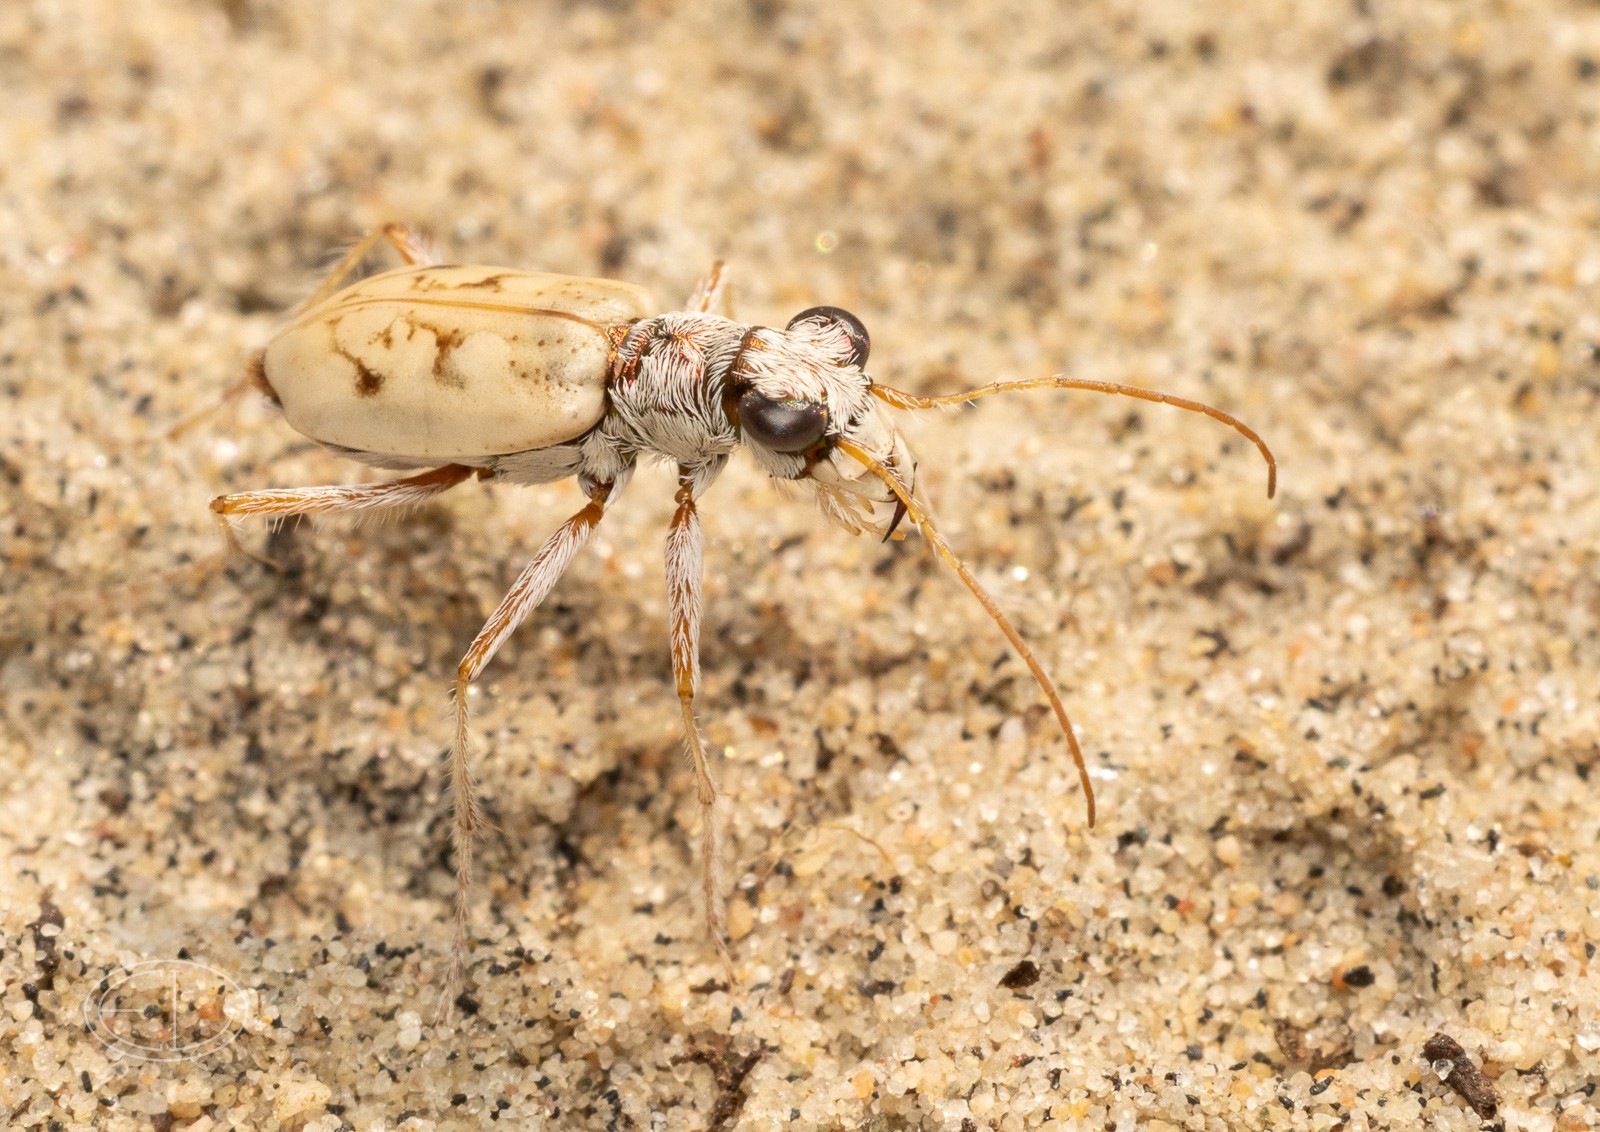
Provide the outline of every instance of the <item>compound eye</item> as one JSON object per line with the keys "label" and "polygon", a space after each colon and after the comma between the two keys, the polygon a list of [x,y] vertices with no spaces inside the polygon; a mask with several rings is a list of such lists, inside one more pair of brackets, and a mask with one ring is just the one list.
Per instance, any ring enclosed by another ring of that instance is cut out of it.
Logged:
{"label": "compound eye", "polygon": [[822,331],[836,336],[840,344],[841,364],[864,367],[870,351],[870,340],[867,330],[856,316],[837,307],[819,306],[802,311],[791,319],[786,328],[793,331],[799,323],[810,322],[817,324]]}
{"label": "compound eye", "polygon": [[739,402],[739,423],[744,434],[753,442],[772,451],[784,453],[799,453],[808,450],[823,437],[828,421],[828,412],[823,404],[798,400],[771,400],[750,389],[742,395]]}

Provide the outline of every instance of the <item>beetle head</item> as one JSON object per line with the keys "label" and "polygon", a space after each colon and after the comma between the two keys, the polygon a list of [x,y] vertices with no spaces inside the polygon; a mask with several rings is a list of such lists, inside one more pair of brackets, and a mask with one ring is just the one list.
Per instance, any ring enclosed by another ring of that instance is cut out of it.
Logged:
{"label": "beetle head", "polygon": [[871,530],[886,537],[894,536],[905,509],[885,484],[837,446],[840,440],[848,440],[895,473],[910,494],[915,490],[915,459],[882,404],[871,395],[872,382],[864,369],[871,343],[865,328],[855,316],[834,307],[815,307],[796,315],[783,330],[754,326],[747,331],[732,369],[727,408],[758,462],[775,480],[811,486],[824,513],[853,533]]}

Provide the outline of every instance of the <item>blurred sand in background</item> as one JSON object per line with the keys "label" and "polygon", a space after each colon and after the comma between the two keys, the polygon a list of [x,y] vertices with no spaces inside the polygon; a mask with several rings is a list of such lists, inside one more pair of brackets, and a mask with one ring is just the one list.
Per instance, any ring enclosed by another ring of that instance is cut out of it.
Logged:
{"label": "blurred sand in background", "polygon": [[[1083,4],[508,3],[13,0],[0,6],[0,680],[0,1124],[33,1129],[403,1128],[1476,1129],[1489,1088],[1509,1129],[1591,1128],[1600,1073],[1597,533],[1600,9],[1583,3]],[[1058,676],[1095,771],[1102,821],[1087,831],[1070,760],[1024,668],[915,538],[889,547],[834,531],[739,460],[709,497],[703,715],[729,794],[733,986],[705,941],[696,892],[696,813],[668,670],[661,551],[673,484],[662,468],[641,474],[547,604],[493,663],[474,702],[481,788],[497,827],[480,852],[471,1014],[446,1031],[428,1025],[447,946],[451,859],[441,777],[450,677],[461,650],[540,540],[579,503],[575,489],[470,486],[395,523],[251,530],[282,571],[223,557],[205,505],[218,492],[377,478],[305,442],[256,399],[223,409],[174,442],[164,431],[217,396],[344,244],[391,218],[416,224],[448,258],[631,279],[674,306],[716,256],[731,261],[741,316],[770,324],[828,302],[868,323],[877,378],[921,393],[1057,372],[1159,387],[1234,411],[1264,433],[1283,463],[1279,499],[1267,502],[1257,454],[1213,421],[1125,399],[1033,393],[915,422],[925,483],[947,530]],[[198,962],[242,990],[196,1007],[243,1029],[225,1048],[172,1064],[116,1058],[84,1028],[107,977],[144,959]],[[1471,1083],[1423,1045],[1442,1031],[1484,1077]]]}

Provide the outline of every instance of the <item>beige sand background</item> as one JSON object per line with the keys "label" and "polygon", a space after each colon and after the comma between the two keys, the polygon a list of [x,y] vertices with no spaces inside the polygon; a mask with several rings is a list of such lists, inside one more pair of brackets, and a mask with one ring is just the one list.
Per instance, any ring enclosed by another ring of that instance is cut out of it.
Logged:
{"label": "beige sand background", "polygon": [[[1597,497],[1600,9],[1584,3],[1294,3],[668,4],[13,0],[0,6],[0,729],[6,781],[0,799],[0,1125],[44,1129],[1023,1129],[1476,1129],[1485,1123],[1421,1050],[1443,1031],[1496,1093],[1506,1129],[1592,1128],[1600,1073]],[[1273,503],[1256,453],[1213,421],[1124,399],[1034,393],[913,424],[945,528],[1058,675],[1091,757],[1103,816],[1091,832],[1066,752],[1021,664],[915,539],[885,547],[832,530],[740,460],[710,496],[704,714],[730,797],[730,890],[739,982],[729,987],[702,933],[693,851],[697,818],[669,683],[660,560],[671,478],[642,473],[548,604],[493,664],[475,701],[482,788],[499,828],[482,848],[470,1014],[449,1030],[428,1025],[448,937],[449,851],[441,777],[449,676],[462,649],[539,540],[579,503],[574,488],[467,487],[395,524],[251,531],[282,571],[221,557],[205,504],[221,491],[373,478],[299,438],[257,400],[226,407],[174,442],[163,432],[222,391],[341,245],[395,217],[422,227],[451,258],[630,278],[675,305],[715,256],[733,263],[741,314],[768,323],[831,302],[868,322],[879,380],[925,393],[1056,371],[1164,388],[1236,411],[1269,438],[1284,467]],[[203,1026],[243,1026],[226,1048],[169,1064],[116,1057],[85,1029],[84,1007],[135,962],[198,962],[240,995],[182,998],[174,1044]]]}

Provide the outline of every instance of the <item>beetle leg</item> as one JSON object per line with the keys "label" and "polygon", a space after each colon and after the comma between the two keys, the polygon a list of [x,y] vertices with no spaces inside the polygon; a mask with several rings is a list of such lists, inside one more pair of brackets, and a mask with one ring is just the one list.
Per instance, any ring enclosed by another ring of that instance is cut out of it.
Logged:
{"label": "beetle leg", "polygon": [[[312,294],[296,309],[303,312],[328,299],[360,265],[380,240],[387,240],[408,265],[430,265],[436,262],[403,225],[390,223],[365,235],[351,247]],[[215,403],[190,414],[168,430],[164,437],[169,441],[178,439],[196,424],[255,386],[259,388],[276,402],[276,396],[260,377],[259,368],[261,354],[257,354],[252,364],[255,372],[229,386]]]}
{"label": "beetle leg", "polygon": [[607,483],[590,487],[590,502],[549,537],[483,626],[459,664],[454,689],[456,728],[448,768],[453,802],[456,881],[452,953],[438,1012],[438,1021],[447,1021],[463,980],[467,947],[473,876],[474,836],[485,820],[475,793],[468,751],[468,694],[471,683],[530,612],[539,605],[598,524],[614,485]]}
{"label": "beetle leg", "polygon": [[299,306],[299,311],[309,310],[333,295],[358,268],[379,242],[386,240],[409,266],[430,265],[436,261],[414,238],[402,224],[389,223],[366,234],[351,247],[308,299]]}
{"label": "beetle leg", "polygon": [[371,484],[337,485],[283,489],[269,489],[224,495],[213,499],[210,508],[233,549],[249,554],[239,541],[234,521],[240,517],[259,514],[292,515],[363,510],[420,503],[463,482],[478,470],[464,465],[452,464],[404,479]]}
{"label": "beetle leg", "polygon": [[413,235],[408,228],[397,222],[390,222],[381,229],[382,236],[389,241],[408,266],[429,266],[436,265],[438,261]]}
{"label": "beetle leg", "polygon": [[698,282],[685,304],[685,310],[697,313],[713,313],[714,308],[721,308],[714,312],[730,319],[733,317],[731,291],[725,268],[725,260],[716,260],[708,271]]}
{"label": "beetle leg", "polygon": [[698,799],[702,810],[702,885],[708,929],[731,975],[734,966],[727,946],[722,889],[719,879],[718,825],[716,819],[717,792],[694,713],[694,699],[699,683],[699,637],[701,620],[704,534],[695,503],[696,477],[690,469],[680,467],[680,485],[675,496],[678,505],[669,529],[666,547],[666,573],[671,629],[670,637],[672,662],[688,749],[692,759]]}
{"label": "beetle leg", "polygon": [[169,428],[163,436],[166,441],[174,441],[179,439],[193,427],[253,388],[258,387],[258,383],[251,373],[229,385],[210,405],[193,411]]}

